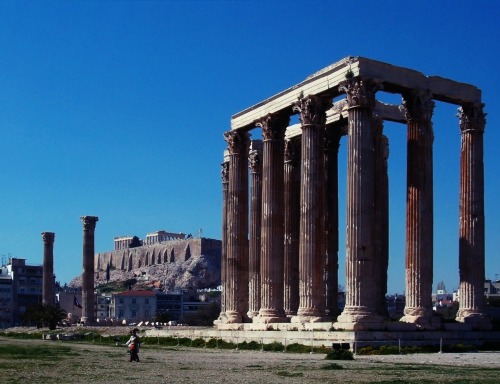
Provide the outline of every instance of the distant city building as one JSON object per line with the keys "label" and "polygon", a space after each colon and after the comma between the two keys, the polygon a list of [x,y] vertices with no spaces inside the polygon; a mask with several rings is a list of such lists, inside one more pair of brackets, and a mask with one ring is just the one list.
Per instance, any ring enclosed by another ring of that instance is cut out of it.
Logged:
{"label": "distant city building", "polygon": [[14,325],[22,323],[22,317],[27,308],[33,305],[41,304],[42,300],[43,269],[43,265],[27,265],[25,259],[9,258],[9,262],[6,266],[7,273],[12,280],[12,322]]}
{"label": "distant city building", "polygon": [[60,308],[64,310],[68,315],[70,322],[78,322],[82,315],[82,309],[81,305],[82,301],[82,292],[81,288],[74,288],[63,286],[56,294],[57,301],[59,304]]}
{"label": "distant city building", "polygon": [[9,327],[13,322],[13,294],[12,279],[10,275],[8,274],[8,270],[6,266],[1,266],[0,269],[0,330]]}
{"label": "distant city building", "polygon": [[156,299],[154,291],[126,291],[119,293],[113,294],[111,299],[110,312],[111,317],[118,320],[125,320],[129,323],[138,322],[144,320],[151,321],[156,311]]}
{"label": "distant city building", "polygon": [[495,297],[500,297],[500,280],[493,281],[491,280],[486,280],[485,282],[484,289],[484,293],[486,297],[497,296]]}

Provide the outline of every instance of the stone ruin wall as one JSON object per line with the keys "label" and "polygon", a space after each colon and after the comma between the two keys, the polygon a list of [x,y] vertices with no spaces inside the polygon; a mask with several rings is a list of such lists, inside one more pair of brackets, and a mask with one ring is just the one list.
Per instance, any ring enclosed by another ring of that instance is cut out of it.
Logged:
{"label": "stone ruin wall", "polygon": [[221,240],[202,238],[189,238],[191,239],[175,240],[169,241],[158,244],[133,248],[104,252],[95,254],[94,265],[96,271],[106,271],[108,264],[113,269],[128,271],[151,265],[170,263],[177,261],[183,262],[194,256],[217,254],[220,256],[221,246]]}

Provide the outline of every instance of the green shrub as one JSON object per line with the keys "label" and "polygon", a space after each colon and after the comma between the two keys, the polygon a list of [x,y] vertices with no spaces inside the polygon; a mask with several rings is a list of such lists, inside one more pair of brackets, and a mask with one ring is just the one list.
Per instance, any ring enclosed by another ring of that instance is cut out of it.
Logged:
{"label": "green shrub", "polygon": [[311,348],[297,343],[293,343],[289,345],[288,345],[286,349],[287,352],[294,353],[309,353],[311,350]]}
{"label": "green shrub", "polygon": [[275,341],[269,344],[264,344],[262,348],[263,348],[264,351],[282,351],[284,350],[284,346],[282,343]]}
{"label": "green shrub", "polygon": [[199,338],[192,340],[191,346],[197,348],[204,348],[206,345],[206,343],[204,339],[203,338]]}
{"label": "green shrub", "polygon": [[222,341],[212,338],[208,340],[206,344],[206,348],[213,348],[211,349],[217,348],[219,347],[219,343]]}
{"label": "green shrub", "polygon": [[238,348],[244,350],[260,350],[261,348],[261,346],[259,342],[253,341],[248,342],[244,341],[246,342],[240,343],[238,344]]}
{"label": "green shrub", "polygon": [[353,360],[354,358],[352,352],[348,350],[344,350],[340,349],[338,350],[333,350],[328,353],[327,354],[325,358],[327,360]]}

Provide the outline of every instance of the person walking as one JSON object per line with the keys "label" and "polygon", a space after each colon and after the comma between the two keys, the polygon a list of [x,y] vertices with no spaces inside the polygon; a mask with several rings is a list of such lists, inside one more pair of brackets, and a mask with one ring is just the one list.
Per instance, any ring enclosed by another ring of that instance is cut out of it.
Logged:
{"label": "person walking", "polygon": [[128,346],[130,355],[130,362],[134,361],[139,362],[139,355],[140,339],[138,335],[137,336],[137,331],[138,330],[134,329],[130,331],[131,336],[129,340],[127,341],[125,345]]}

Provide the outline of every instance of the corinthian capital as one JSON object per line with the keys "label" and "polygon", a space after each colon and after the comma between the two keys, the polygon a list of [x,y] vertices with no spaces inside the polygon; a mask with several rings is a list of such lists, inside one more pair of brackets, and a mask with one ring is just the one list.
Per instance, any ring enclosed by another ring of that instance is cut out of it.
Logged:
{"label": "corinthian capital", "polygon": [[484,104],[467,104],[462,106],[458,108],[458,114],[461,133],[472,130],[480,132],[484,132],[486,121],[486,113],[483,112]]}
{"label": "corinthian capital", "polygon": [[339,90],[345,92],[347,97],[347,103],[350,108],[354,107],[358,107],[373,108],[375,105],[375,93],[381,88],[381,84],[377,84],[370,80],[363,80],[360,78],[352,78],[347,80],[341,85],[340,84]]}
{"label": "corinthian capital", "polygon": [[297,164],[300,160],[300,139],[294,138],[295,139],[290,139],[285,141],[284,152],[284,162],[286,163]]}
{"label": "corinthian capital", "polygon": [[405,114],[407,121],[429,121],[431,120],[435,104],[432,97],[432,93],[428,90],[414,90],[411,92],[403,95],[403,105],[406,109]]}
{"label": "corinthian capital", "polygon": [[55,239],[55,234],[52,232],[43,232],[41,233],[43,241],[46,244],[53,244]]}
{"label": "corinthian capital", "polygon": [[224,184],[228,184],[229,182],[229,161],[224,161],[226,162],[221,163],[222,169],[221,168],[221,173],[222,183]]}
{"label": "corinthian capital", "polygon": [[262,128],[262,133],[264,141],[271,140],[283,140],[284,138],[285,131],[289,124],[290,120],[290,115],[283,113],[277,113],[275,114],[269,114],[260,120],[256,125]]}
{"label": "corinthian capital", "polygon": [[83,223],[84,230],[88,231],[89,230],[94,231],[96,226],[97,221],[99,220],[98,217],[94,216],[83,216],[80,218]]}
{"label": "corinthian capital", "polygon": [[261,153],[257,150],[251,150],[249,154],[249,167],[251,171],[251,173],[260,173],[262,169]]}
{"label": "corinthian capital", "polygon": [[249,144],[249,134],[247,131],[239,130],[232,130],[225,133],[224,136],[225,140],[228,144],[228,150],[231,155],[243,153],[247,153]]}
{"label": "corinthian capital", "polygon": [[315,125],[325,125],[326,121],[326,110],[332,107],[332,103],[330,98],[313,95],[308,95],[310,96],[300,98],[297,103],[294,104],[293,109],[294,112],[300,112],[300,121],[302,126]]}

